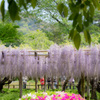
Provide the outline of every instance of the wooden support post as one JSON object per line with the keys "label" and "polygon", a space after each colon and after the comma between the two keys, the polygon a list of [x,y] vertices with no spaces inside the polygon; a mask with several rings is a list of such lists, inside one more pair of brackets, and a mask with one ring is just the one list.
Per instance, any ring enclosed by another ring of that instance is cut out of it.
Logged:
{"label": "wooden support post", "polygon": [[51,81],[52,85],[51,83],[51,88],[54,89],[53,77],[53,75]]}
{"label": "wooden support post", "polygon": [[83,72],[81,75],[81,89],[82,97],[85,98],[85,78]]}
{"label": "wooden support post", "polygon": [[46,92],[46,75],[44,75],[44,92]]}
{"label": "wooden support post", "polygon": [[90,100],[90,81],[87,77],[87,100]]}
{"label": "wooden support post", "polygon": [[63,85],[62,90],[63,91],[65,91],[66,87],[66,83],[67,84],[69,79],[66,79]]}
{"label": "wooden support post", "polygon": [[30,88],[30,82],[29,84],[29,90]]}
{"label": "wooden support post", "polygon": [[91,81],[91,88],[92,86],[91,90],[92,88],[91,93],[91,99],[96,100],[97,100],[96,87],[97,89],[97,79],[95,78],[94,77]]}
{"label": "wooden support post", "polygon": [[59,89],[59,77],[57,77],[57,89]]}
{"label": "wooden support post", "polygon": [[1,80],[1,75],[0,77],[0,82]]}
{"label": "wooden support post", "polygon": [[10,85],[8,83],[8,89],[10,89]]}
{"label": "wooden support post", "polygon": [[15,87],[15,85],[13,85],[13,90]]}
{"label": "wooden support post", "polygon": [[20,99],[22,96],[22,73],[20,72],[19,80],[19,84],[20,94]]}
{"label": "wooden support post", "polygon": [[35,78],[35,92],[37,92],[37,78]]}
{"label": "wooden support post", "polygon": [[38,88],[39,90],[39,86],[38,84]]}

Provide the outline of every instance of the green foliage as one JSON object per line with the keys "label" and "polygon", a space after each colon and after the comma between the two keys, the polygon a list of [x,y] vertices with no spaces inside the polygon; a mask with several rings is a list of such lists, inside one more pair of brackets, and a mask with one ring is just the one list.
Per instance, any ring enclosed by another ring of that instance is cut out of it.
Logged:
{"label": "green foliage", "polygon": [[59,12],[62,17],[67,17],[68,13],[68,8],[62,3],[61,3],[57,5],[57,8]]}
{"label": "green foliage", "polygon": [[46,33],[46,35],[49,39],[50,40],[57,44],[62,44],[66,43],[66,41],[67,37],[66,37],[69,32],[69,30],[71,27],[71,26],[68,22],[67,27],[62,25],[58,23],[54,23],[50,24],[42,25],[45,26],[41,29]]}
{"label": "green foliage", "polygon": [[[71,11],[72,14],[71,15],[70,17],[69,15],[69,19],[73,21],[73,28],[77,30],[79,33],[84,31],[85,30],[86,30],[89,25],[89,24],[93,22],[94,10],[94,3],[93,5],[92,1],[87,1],[89,0],[83,1],[81,1],[79,0],[74,2],[72,1],[69,2],[69,7]],[[89,33],[90,32],[86,32],[86,31],[84,32],[88,34],[85,34],[85,37],[88,43],[90,44],[91,40]],[[74,39],[74,36],[75,36],[76,41],[77,39],[80,40],[79,42],[82,40],[80,39],[79,39],[79,35],[77,35],[77,38],[75,35],[70,35],[75,33],[72,33],[72,30],[71,33],[69,36],[69,38],[70,36],[72,40],[72,36],[73,36]],[[77,42],[77,47],[81,46],[80,45],[80,43]],[[75,46],[76,48],[76,42],[74,42]],[[77,49],[79,49],[78,47]]]}
{"label": "green foliage", "polygon": [[81,39],[80,34],[76,34],[74,37],[74,42],[76,49],[80,49],[79,48],[81,42]]}
{"label": "green foliage", "polygon": [[19,13],[19,9],[15,1],[13,0],[11,0],[7,3],[9,4],[8,8],[10,16],[12,20],[12,21],[19,20],[20,20]]}
{"label": "green foliage", "polygon": [[39,30],[35,31],[34,31],[30,33],[24,35],[23,40],[23,42],[24,40],[23,45],[25,44],[29,45],[32,49],[39,49],[40,50],[45,49],[49,49],[50,45],[54,44],[53,43],[53,42],[49,40],[46,36],[46,34]]}
{"label": "green foliage", "polygon": [[[99,45],[100,41],[100,34],[98,33],[94,33],[96,34],[91,34],[91,45],[96,46],[94,45]],[[87,48],[88,44],[86,41],[84,41],[85,38],[83,33],[81,33],[81,47],[85,48],[86,46]]]}
{"label": "green foliage", "polygon": [[91,44],[91,38],[88,30],[84,30],[84,35],[86,42],[89,42],[87,43]]}
{"label": "green foliage", "polygon": [[[95,9],[94,18],[94,22],[95,26],[94,27],[98,26],[99,29],[100,25],[100,11],[96,10]],[[92,28],[93,28],[93,27],[92,26]]]}
{"label": "green foliage", "polygon": [[13,46],[17,46],[21,44],[20,43],[23,41],[21,39],[22,33],[17,31],[17,28],[16,30],[15,25],[10,24],[6,24],[0,23],[0,39],[3,44],[5,44],[5,46],[11,46],[9,45]]}
{"label": "green foliage", "polygon": [[2,0],[0,8],[2,16],[2,20],[4,21],[5,11],[5,5],[4,7],[5,2],[6,1]]}
{"label": "green foliage", "polygon": [[[19,98],[19,91],[20,93],[19,89],[9,89],[11,90],[7,89],[3,89],[4,93],[0,93],[0,100],[18,100]],[[33,89],[28,90],[30,89],[23,89],[23,95],[33,91]]]}
{"label": "green foliage", "polygon": [[[18,100],[19,98],[19,89],[3,89],[4,93],[0,93],[0,100]],[[36,94],[40,96],[42,94],[43,97],[43,94],[40,92],[43,92],[43,90],[38,90],[37,94],[35,91],[35,89],[23,89],[22,92],[23,90],[23,95],[25,95],[29,93]],[[77,88],[73,89],[66,89],[66,91],[65,92],[69,94],[76,93],[74,94],[78,94]],[[54,90],[50,89],[46,91],[48,95],[56,94],[54,93],[57,91],[61,91],[61,89],[56,89]],[[98,92],[97,91],[97,96],[98,100],[100,99],[100,93]],[[87,95],[86,94],[86,96],[87,96]],[[90,100],[91,100],[91,99],[90,98]]]}
{"label": "green foliage", "polygon": [[31,0],[31,4],[34,9],[37,3],[37,0]]}
{"label": "green foliage", "polygon": [[[17,1],[13,0],[8,0],[8,8],[10,16],[13,21],[18,20],[20,19],[19,12],[21,12],[22,8],[22,6],[28,11],[27,9],[31,7],[35,8],[35,6],[37,6],[39,7],[33,10],[34,11],[33,14],[37,9],[38,15],[46,11],[46,13],[44,15],[48,16],[48,12],[49,14],[52,18],[58,22],[63,25],[65,25],[65,22],[63,22],[63,18],[61,18],[63,17],[67,17],[66,21],[68,19],[72,21],[72,29],[77,30],[77,33],[80,34],[80,33],[85,31],[85,36],[86,39],[89,44],[91,43],[91,38],[89,34],[91,33],[86,31],[86,30],[90,28],[89,27],[93,21],[95,10],[96,9],[100,10],[100,5],[99,0],[67,0],[69,1],[64,0],[60,1],[62,0],[38,0],[40,1],[34,0],[15,0]],[[3,19],[4,21],[4,7],[2,5],[5,3],[1,3],[1,8],[2,8],[1,10]],[[72,39],[72,41],[75,43],[71,36],[73,36],[71,35],[68,36]],[[79,37],[76,37],[74,34],[73,37],[74,38],[78,38],[79,40]],[[80,43],[77,43],[78,47],[80,47]],[[62,16],[62,17],[60,17],[59,14]],[[58,9],[59,13],[57,11]],[[75,33],[71,33],[73,34]]]}

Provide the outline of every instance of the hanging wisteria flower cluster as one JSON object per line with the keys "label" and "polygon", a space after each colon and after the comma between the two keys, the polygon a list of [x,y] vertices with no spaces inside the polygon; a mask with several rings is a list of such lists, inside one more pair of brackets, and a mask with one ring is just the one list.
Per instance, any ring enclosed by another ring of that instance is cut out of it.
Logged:
{"label": "hanging wisteria flower cluster", "polygon": [[38,78],[45,75],[48,76],[53,77],[51,76],[59,77],[64,76],[67,78],[73,77],[74,78],[80,78],[82,73],[85,76],[91,78],[91,77],[95,77],[99,78],[100,76],[100,52],[99,48],[95,47],[92,47],[88,50],[83,50],[81,49],[78,51],[73,48],[73,46],[69,46],[59,47],[59,46],[55,44],[56,45],[51,46],[49,50],[48,51],[48,57],[43,56],[39,56],[35,54],[36,52],[32,55],[27,50],[23,50],[15,49],[7,50],[5,49],[0,51],[0,76],[2,77],[6,76],[15,77],[19,77],[19,76],[21,72],[23,76],[26,76],[32,78]]}

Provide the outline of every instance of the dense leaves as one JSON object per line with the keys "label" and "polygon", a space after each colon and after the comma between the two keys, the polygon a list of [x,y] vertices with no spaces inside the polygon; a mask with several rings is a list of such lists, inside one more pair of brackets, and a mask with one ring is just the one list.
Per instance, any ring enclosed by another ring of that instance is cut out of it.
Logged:
{"label": "dense leaves", "polygon": [[86,40],[86,43],[87,41],[90,45],[91,43],[91,38],[88,30],[84,30],[84,36]]}
{"label": "dense leaves", "polygon": [[2,0],[0,8],[2,16],[2,20],[4,21],[5,9],[4,2],[6,1]]}
{"label": "dense leaves", "polygon": [[[21,12],[21,8],[22,6],[26,9],[28,9],[31,5],[34,9],[36,7],[34,6],[39,6],[40,9],[41,2],[45,4],[46,5],[42,6],[44,8],[45,6],[45,9],[52,15],[52,19],[53,18],[60,23],[61,23],[59,19],[58,21],[59,18],[55,17],[57,8],[59,12],[62,17],[67,17],[67,19],[71,20],[73,24],[72,23],[72,27],[75,31],[76,29],[79,35],[80,32],[82,32],[88,28],[91,24],[92,22],[93,24],[93,18],[95,10],[96,9],[98,9],[99,11],[100,7],[99,0],[76,0],[72,1],[72,0],[67,1],[63,0],[62,2],[59,2],[59,0],[55,1],[56,0],[47,1],[47,2],[43,0],[38,1],[36,0],[16,0],[18,1],[12,0],[8,0],[8,8],[10,15],[10,16],[13,21],[18,20],[20,20],[19,12]],[[56,12],[54,13],[52,13],[49,9],[46,4],[48,2],[49,2],[52,8],[52,5],[56,4],[56,8],[51,10]],[[1,7],[2,9],[1,10],[3,19],[2,17],[3,21],[4,19],[4,0],[2,0]],[[90,39],[89,37],[87,42],[90,44],[91,42],[91,37]],[[76,44],[79,46],[80,46],[80,43]],[[69,38],[71,36],[70,34]],[[77,38],[76,36],[75,38]]]}
{"label": "dense leaves", "polygon": [[9,6],[8,7],[10,16],[12,20],[12,21],[19,20],[20,20],[19,13],[19,9],[15,1],[14,0],[10,0],[9,2]]}
{"label": "dense leaves", "polygon": [[58,4],[57,8],[62,17],[67,17],[68,13],[68,9],[63,3],[59,3],[61,4]]}
{"label": "dense leaves", "polygon": [[81,43],[81,39],[80,34],[76,34],[74,38],[74,43],[76,48],[79,49],[80,43]]}
{"label": "dense leaves", "polygon": [[31,0],[31,4],[34,9],[37,3],[37,0]]}
{"label": "dense leaves", "polygon": [[4,24],[0,23],[0,41],[7,46],[11,46],[9,45],[14,46],[19,46],[22,41],[21,37],[22,35],[22,33],[17,31],[16,27],[17,27],[19,26],[15,26],[11,24]]}
{"label": "dense leaves", "polygon": [[35,30],[37,31],[31,31],[31,33],[25,34],[23,37],[23,43],[21,44],[26,45],[27,44],[29,46],[33,49],[40,49],[40,50],[44,49],[48,49],[50,46],[51,45],[54,43],[47,38],[49,37],[46,37],[46,33],[43,32],[39,30]]}

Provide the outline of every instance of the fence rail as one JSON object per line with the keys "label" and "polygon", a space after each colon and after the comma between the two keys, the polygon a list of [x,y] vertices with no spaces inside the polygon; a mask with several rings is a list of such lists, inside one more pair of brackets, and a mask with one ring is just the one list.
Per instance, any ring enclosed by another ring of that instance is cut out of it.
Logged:
{"label": "fence rail", "polygon": [[[9,88],[7,89],[12,88],[14,89],[19,88],[19,85],[4,85],[3,89],[4,88]],[[26,85],[26,89],[35,89],[35,85]],[[38,84],[37,87],[37,89],[42,89],[42,88],[41,84]],[[55,85],[59,88],[59,87],[62,88],[62,85]],[[68,88],[68,85],[66,85],[66,88]],[[45,86],[48,87],[48,84]],[[74,87],[76,87],[75,84]],[[50,86],[49,88],[51,88]],[[73,85],[72,84],[72,86],[73,86]]]}

